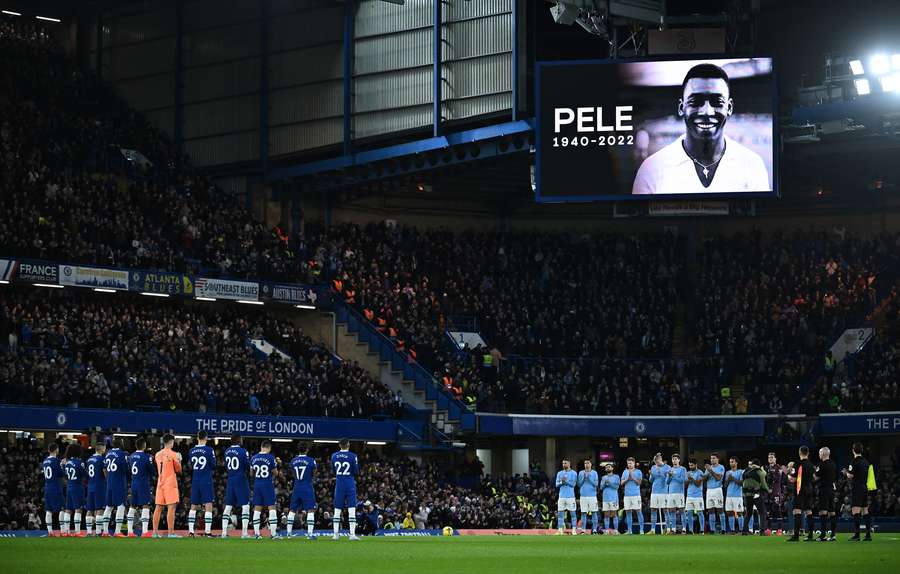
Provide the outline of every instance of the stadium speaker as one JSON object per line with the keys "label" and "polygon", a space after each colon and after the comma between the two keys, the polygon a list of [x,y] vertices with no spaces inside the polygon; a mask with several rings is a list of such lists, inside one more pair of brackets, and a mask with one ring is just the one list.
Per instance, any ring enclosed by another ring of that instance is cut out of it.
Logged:
{"label": "stadium speaker", "polygon": [[579,8],[573,5],[563,2],[558,2],[549,9],[555,23],[566,25],[572,25],[576,20],[579,14]]}

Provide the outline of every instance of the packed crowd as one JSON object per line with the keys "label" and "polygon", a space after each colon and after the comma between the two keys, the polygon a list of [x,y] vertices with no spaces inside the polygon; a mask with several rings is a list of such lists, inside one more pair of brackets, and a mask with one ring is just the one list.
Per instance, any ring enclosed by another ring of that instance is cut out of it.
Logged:
{"label": "packed crowd", "polygon": [[[247,307],[160,300],[120,293],[108,296],[89,292],[5,288],[0,294],[0,341],[9,343],[0,357],[0,399],[10,403],[115,408],[154,408],[174,410],[308,416],[362,417],[399,415],[400,399],[356,364],[340,362],[291,323]],[[247,339],[265,339],[285,353],[266,356],[250,346]]]}

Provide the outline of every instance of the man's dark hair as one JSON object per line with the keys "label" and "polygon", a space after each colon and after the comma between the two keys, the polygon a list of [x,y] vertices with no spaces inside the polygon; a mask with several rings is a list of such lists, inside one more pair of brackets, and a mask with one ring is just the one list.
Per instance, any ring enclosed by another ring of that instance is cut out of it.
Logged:
{"label": "man's dark hair", "polygon": [[48,446],[48,451],[51,455],[52,454],[58,453],[59,449],[59,445],[55,442],[51,442]]}
{"label": "man's dark hair", "polygon": [[801,446],[799,450],[800,454],[805,455],[803,456],[808,456],[809,452],[809,450],[808,446],[804,445],[802,446]]}
{"label": "man's dark hair", "polygon": [[695,458],[691,458],[688,460],[689,464],[693,464],[696,465],[697,463],[696,459]]}
{"label": "man's dark hair", "polygon": [[74,459],[82,457],[82,447],[77,443],[72,443],[67,446],[65,454],[65,458],[70,459]]}
{"label": "man's dark hair", "polygon": [[197,433],[197,436],[198,440],[204,440],[208,438],[208,433],[204,430],[202,430]]}
{"label": "man's dark hair", "polygon": [[241,435],[235,433],[230,436],[230,441],[232,445],[240,445],[241,443]]}
{"label": "man's dark hair", "polygon": [[740,461],[738,457],[736,456],[732,456],[731,455],[730,460],[734,460],[736,464],[740,464]]}
{"label": "man's dark hair", "polygon": [[722,78],[730,88],[730,79],[727,73],[721,67],[708,63],[704,63],[693,66],[687,73],[682,84],[682,93],[689,80],[693,78]]}
{"label": "man's dark hair", "polygon": [[302,441],[298,443],[298,451],[301,455],[305,455],[308,453],[310,446],[309,448],[309,443],[304,441]]}
{"label": "man's dark hair", "polygon": [[175,438],[172,434],[166,433],[163,437],[163,443],[164,445],[171,442],[174,442]]}
{"label": "man's dark hair", "polygon": [[771,456],[775,456],[777,457],[776,453],[773,451],[771,451],[767,454]]}
{"label": "man's dark hair", "polygon": [[715,457],[718,459],[720,459],[721,458],[717,452],[714,452],[710,453],[710,458]]}
{"label": "man's dark hair", "polygon": [[272,447],[272,443],[270,440],[266,439],[261,442],[260,448],[270,448]]}
{"label": "man's dark hair", "polygon": [[852,450],[854,454],[861,455],[863,452],[863,447],[862,443],[858,442],[854,442],[852,446]]}
{"label": "man's dark hair", "polygon": [[145,438],[143,437],[138,437],[135,442],[135,446],[136,450],[140,451],[144,451],[146,449],[146,445],[147,443]]}
{"label": "man's dark hair", "polygon": [[751,464],[758,466],[761,466],[761,462],[760,459],[756,458],[755,458],[751,460]]}
{"label": "man's dark hair", "polygon": [[347,439],[340,439],[339,444],[340,448],[343,449],[349,449],[350,441]]}
{"label": "man's dark hair", "polygon": [[113,447],[119,449],[123,449],[124,447],[124,440],[121,438],[115,438],[113,442]]}

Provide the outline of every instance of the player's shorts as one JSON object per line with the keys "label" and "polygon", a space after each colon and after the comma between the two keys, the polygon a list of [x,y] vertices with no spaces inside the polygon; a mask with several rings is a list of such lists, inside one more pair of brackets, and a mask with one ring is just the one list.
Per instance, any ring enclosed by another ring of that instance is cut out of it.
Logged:
{"label": "player's shorts", "polygon": [[769,510],[777,516],[783,515],[785,510],[785,500],[784,496],[779,494],[780,495],[769,495]]}
{"label": "player's shorts", "polygon": [[830,490],[827,491],[823,490],[819,492],[818,503],[818,508],[819,512],[835,512],[835,492]]}
{"label": "player's shorts", "polygon": [[252,503],[253,506],[275,506],[275,492],[273,484],[254,484]]}
{"label": "player's shorts", "polygon": [[107,487],[106,502],[106,506],[115,507],[126,504],[127,494],[127,488],[122,488],[117,486]]}
{"label": "player's shorts", "polygon": [[576,509],[576,500],[574,497],[570,498],[564,498],[560,497],[558,500],[558,511],[567,511],[574,512]]}
{"label": "player's shorts", "polygon": [[619,510],[619,504],[618,500],[614,501],[602,501],[602,510],[605,512],[615,512]]}
{"label": "player's shorts", "polygon": [[704,509],[704,505],[702,497],[687,497],[684,508],[689,511],[702,512]]}
{"label": "player's shorts", "polygon": [[709,509],[722,509],[724,504],[724,498],[721,488],[713,488],[707,489],[706,498],[706,507]]}
{"label": "player's shorts", "polygon": [[[357,507],[357,495],[355,485],[343,485],[338,481],[335,486],[334,499],[334,508],[338,509],[353,508]],[[575,498],[572,499],[572,510],[575,511]]]}
{"label": "player's shorts", "polygon": [[289,510],[295,512],[302,510],[311,510],[315,508],[316,504],[314,491],[310,488],[306,489],[294,489],[291,496]]}
{"label": "player's shorts", "polygon": [[851,507],[858,507],[863,508],[868,506],[868,491],[864,488],[852,488],[851,493]]}
{"label": "player's shorts", "polygon": [[63,510],[64,502],[63,492],[59,491],[45,491],[44,498],[45,511],[56,512]]}
{"label": "player's shorts", "polygon": [[725,500],[725,512],[744,512],[744,501],[743,497],[727,497]]}
{"label": "player's shorts", "polygon": [[650,500],[650,509],[666,508],[667,498],[668,495],[665,493],[651,493]]}
{"label": "player's shorts", "polygon": [[794,497],[793,508],[794,511],[800,510],[803,511],[810,511],[814,510],[813,503],[814,505],[813,497],[812,493],[802,493],[804,494],[799,494]]}
{"label": "player's shorts", "polygon": [[77,510],[84,508],[84,490],[80,484],[73,487],[67,488],[66,495],[66,502],[65,507],[66,509]]}
{"label": "player's shorts", "polygon": [[625,496],[623,500],[624,504],[624,510],[627,511],[635,510],[640,511],[642,510],[642,503],[640,495],[635,495],[633,496]]}
{"label": "player's shorts", "polygon": [[250,494],[249,483],[245,480],[228,480],[226,488],[225,501],[226,506],[238,507],[250,504]]}
{"label": "player's shorts", "polygon": [[130,506],[135,507],[147,506],[151,504],[151,497],[149,483],[138,483],[132,482]]}
{"label": "player's shorts", "polygon": [[158,505],[167,505],[176,504],[180,501],[178,486],[158,486],[156,490],[155,503]]}
{"label": "player's shorts", "polygon": [[214,501],[214,489],[211,482],[203,483],[197,482],[199,483],[192,483],[191,490],[190,503],[193,505],[197,505],[211,503]]}
{"label": "player's shorts", "polygon": [[685,508],[685,499],[683,493],[668,493],[666,500],[666,508]]}
{"label": "player's shorts", "polygon": [[86,510],[90,512],[100,511],[105,509],[105,489],[101,490],[95,489],[89,489],[87,493]]}
{"label": "player's shorts", "polygon": [[582,496],[579,500],[580,507],[582,512],[595,512],[599,510],[598,501],[597,496]]}

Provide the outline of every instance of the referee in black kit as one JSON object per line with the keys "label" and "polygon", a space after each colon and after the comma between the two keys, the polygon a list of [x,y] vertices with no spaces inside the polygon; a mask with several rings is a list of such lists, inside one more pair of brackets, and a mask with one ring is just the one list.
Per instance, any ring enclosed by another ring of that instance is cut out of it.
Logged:
{"label": "referee in black kit", "polygon": [[794,500],[793,512],[794,524],[794,535],[786,541],[790,542],[798,542],[800,538],[800,532],[805,514],[807,521],[807,534],[806,541],[813,542],[814,520],[812,514],[812,507],[814,488],[814,480],[815,468],[809,460],[809,449],[806,445],[799,447],[799,454],[800,462],[795,466],[792,460],[788,465],[788,481],[794,485],[796,494]]}
{"label": "referee in black kit", "polygon": [[870,463],[862,456],[863,444],[857,442],[852,445],[853,460],[848,468],[843,470],[844,475],[851,481],[851,512],[854,522],[854,535],[848,540],[853,541],[860,541],[860,530],[861,516],[865,518],[866,534],[862,541],[872,541],[872,519],[868,512],[868,493],[867,482]]}
{"label": "referee in black kit", "polygon": [[820,522],[820,534],[818,541],[836,541],[837,519],[835,508],[835,495],[836,489],[835,484],[837,477],[837,469],[830,457],[830,448],[823,447],[819,449],[820,462],[816,467],[815,478],[818,488],[818,507]]}

